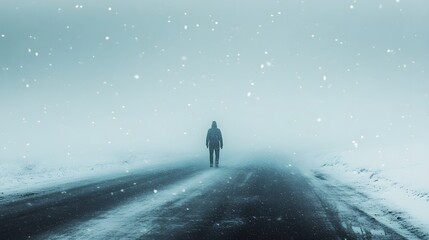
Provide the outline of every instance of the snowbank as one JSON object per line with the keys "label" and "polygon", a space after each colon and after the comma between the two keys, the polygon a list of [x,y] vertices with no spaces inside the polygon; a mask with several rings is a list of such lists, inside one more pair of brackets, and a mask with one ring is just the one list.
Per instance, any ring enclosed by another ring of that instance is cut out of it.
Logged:
{"label": "snowbank", "polygon": [[93,159],[84,164],[80,161],[78,164],[68,163],[65,161],[58,161],[57,163],[49,162],[37,162],[37,164],[30,162],[11,162],[0,165],[0,172],[3,172],[0,176],[0,202],[6,201],[10,201],[17,197],[21,197],[41,191],[46,191],[60,187],[65,184],[79,184],[83,181],[88,182],[111,178],[133,173],[144,170],[149,170],[157,168],[163,168],[185,164],[190,161],[194,161],[197,156],[193,155],[186,155],[174,156],[154,154],[150,155],[138,155],[102,157],[98,156],[98,159]]}
{"label": "snowbank", "polygon": [[[396,229],[400,227],[419,236],[429,237],[429,185],[427,185],[429,162],[426,158],[429,154],[425,154],[423,148],[415,149],[411,158],[405,158],[403,154],[398,152],[401,150],[392,148],[387,151],[383,148],[387,152],[390,158],[380,157],[380,150],[374,151],[368,148],[364,149],[357,149],[337,154],[319,154],[307,155],[305,163],[311,170],[312,175],[327,181],[334,187],[343,187],[343,189],[349,189],[347,193],[353,196],[350,200],[355,202],[357,206],[361,207],[363,211],[389,226]],[[370,202],[362,203],[365,199]]]}

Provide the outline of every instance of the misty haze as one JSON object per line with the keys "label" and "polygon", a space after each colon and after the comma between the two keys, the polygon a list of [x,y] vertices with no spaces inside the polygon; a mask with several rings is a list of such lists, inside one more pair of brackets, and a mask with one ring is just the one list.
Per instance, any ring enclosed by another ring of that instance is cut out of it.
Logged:
{"label": "misty haze", "polygon": [[429,3],[422,0],[335,0],[327,2],[306,0],[230,1],[122,1],[6,0],[0,3],[0,201],[1,239],[392,239],[429,239],[429,188],[427,184],[429,167],[429,76]]}

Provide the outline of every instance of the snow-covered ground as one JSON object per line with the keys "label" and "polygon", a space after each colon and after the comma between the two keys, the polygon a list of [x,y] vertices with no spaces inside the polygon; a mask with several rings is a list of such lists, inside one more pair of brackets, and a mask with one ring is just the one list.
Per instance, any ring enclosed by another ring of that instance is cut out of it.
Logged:
{"label": "snow-covered ground", "polygon": [[177,166],[183,164],[189,164],[190,161],[195,161],[195,156],[187,155],[178,155],[174,156],[153,154],[151,155],[138,155],[107,157],[96,160],[89,161],[85,164],[79,163],[80,164],[67,163],[60,161],[56,163],[48,162],[40,162],[37,164],[31,164],[24,162],[10,162],[6,164],[0,164],[0,170],[2,173],[0,176],[0,202],[11,201],[11,200],[39,192],[44,192],[54,190],[62,185],[66,185],[70,186],[97,181],[104,179],[114,178],[131,174],[140,171],[144,171],[153,170],[161,168],[165,169],[172,166]]}
{"label": "snow-covered ground", "polygon": [[[411,233],[424,238],[429,238],[429,186],[426,181],[429,168],[429,161],[416,157],[406,161],[398,155],[380,162],[376,156],[372,155],[370,149],[360,149],[343,153],[329,154],[314,154],[305,156],[308,160],[312,159],[313,165],[308,168],[308,174],[313,177],[315,183],[325,187],[327,191],[336,194],[351,205],[358,206],[358,208],[376,219],[406,236]],[[420,152],[421,156],[429,156]]]}

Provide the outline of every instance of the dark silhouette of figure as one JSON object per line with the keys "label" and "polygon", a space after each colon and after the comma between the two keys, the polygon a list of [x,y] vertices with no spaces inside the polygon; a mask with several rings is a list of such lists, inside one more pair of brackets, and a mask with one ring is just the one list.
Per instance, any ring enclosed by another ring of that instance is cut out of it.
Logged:
{"label": "dark silhouette of figure", "polygon": [[213,153],[215,153],[215,167],[218,167],[219,161],[219,155],[220,151],[223,147],[223,140],[222,136],[221,131],[217,126],[217,125],[216,121],[213,121],[211,127],[208,131],[206,139],[206,147],[209,148],[210,160],[210,167],[213,167]]}

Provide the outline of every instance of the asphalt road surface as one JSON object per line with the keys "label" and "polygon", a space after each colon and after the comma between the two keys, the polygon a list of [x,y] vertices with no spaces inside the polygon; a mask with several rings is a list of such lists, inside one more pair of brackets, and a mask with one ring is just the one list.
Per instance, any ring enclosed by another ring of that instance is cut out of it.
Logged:
{"label": "asphalt road surface", "polygon": [[204,163],[181,165],[139,172],[119,177],[72,187],[66,186],[50,191],[26,194],[20,199],[0,205],[0,239],[405,239],[394,231],[380,223],[354,206],[342,205],[338,208],[338,202],[324,196],[323,192],[319,191],[295,167],[285,163],[275,163],[268,159],[261,158],[245,164],[223,165],[219,168],[210,168]]}

